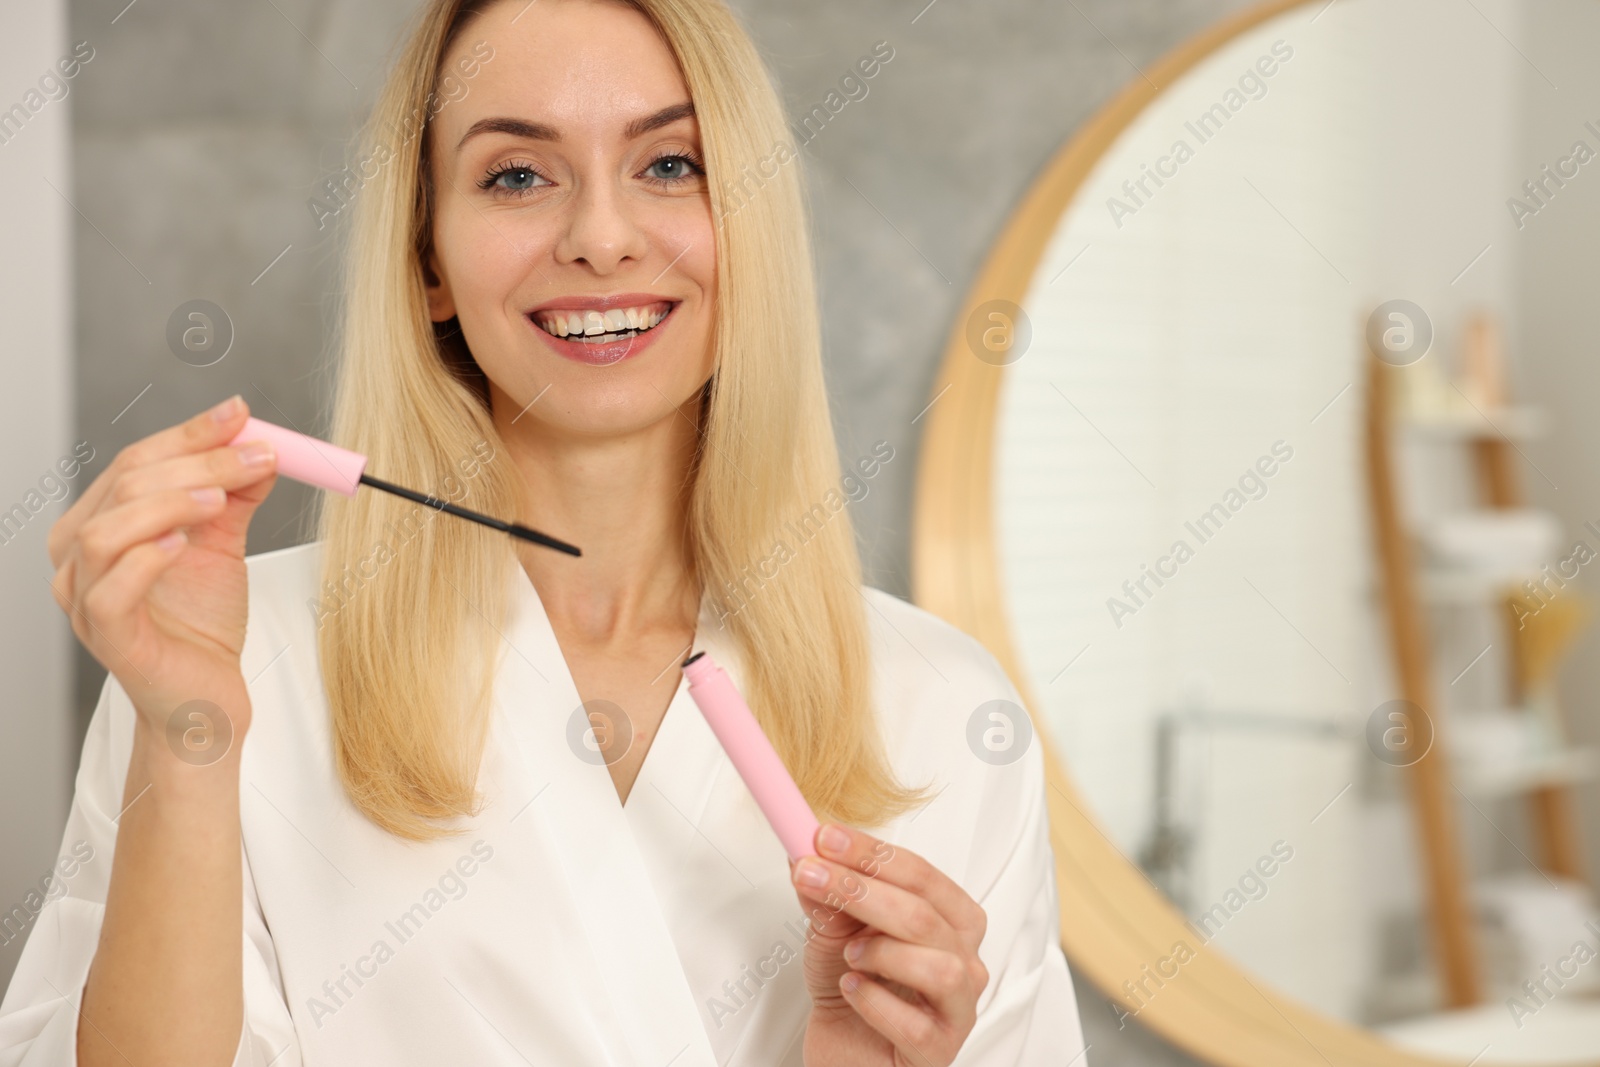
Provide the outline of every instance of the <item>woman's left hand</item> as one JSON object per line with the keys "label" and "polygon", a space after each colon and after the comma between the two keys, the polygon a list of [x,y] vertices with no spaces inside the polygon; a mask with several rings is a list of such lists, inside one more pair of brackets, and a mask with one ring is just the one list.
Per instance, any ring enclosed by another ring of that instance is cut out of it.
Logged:
{"label": "woman's left hand", "polygon": [[[804,949],[804,974],[813,1005],[804,1040],[804,1063],[812,1067],[949,1067],[975,1024],[977,999],[990,977],[977,953],[986,927],[986,912],[957,884],[920,856],[853,829],[826,823],[817,834],[818,857],[806,857],[790,866],[792,879],[813,931]],[[805,878],[813,870],[822,876],[814,885]]]}

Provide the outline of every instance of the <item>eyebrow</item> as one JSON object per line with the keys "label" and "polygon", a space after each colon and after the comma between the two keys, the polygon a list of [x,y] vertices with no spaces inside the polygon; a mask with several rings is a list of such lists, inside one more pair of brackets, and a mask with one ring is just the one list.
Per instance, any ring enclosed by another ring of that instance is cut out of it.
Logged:
{"label": "eyebrow", "polygon": [[[527,139],[560,142],[562,138],[558,130],[548,124],[507,117],[491,117],[478,120],[466,132],[458,143],[457,152],[472,137],[486,133],[503,133]],[[632,140],[644,134],[695,115],[693,102],[683,102],[662,109],[650,115],[634,119],[624,129],[624,140]]]}

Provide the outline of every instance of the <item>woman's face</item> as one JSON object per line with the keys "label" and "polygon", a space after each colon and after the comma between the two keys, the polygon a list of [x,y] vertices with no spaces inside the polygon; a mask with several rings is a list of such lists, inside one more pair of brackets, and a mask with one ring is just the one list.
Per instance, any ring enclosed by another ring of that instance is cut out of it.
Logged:
{"label": "woman's face", "polygon": [[429,124],[432,177],[436,193],[429,284],[430,315],[437,323],[458,315],[464,339],[489,380],[496,413],[567,435],[617,436],[678,417],[677,408],[696,395],[713,370],[710,340],[716,273],[713,227],[699,135],[686,87],[669,48],[642,14],[620,4],[587,0],[508,0],[491,7],[465,28],[443,62],[444,71],[476,70],[462,95],[442,107]]}

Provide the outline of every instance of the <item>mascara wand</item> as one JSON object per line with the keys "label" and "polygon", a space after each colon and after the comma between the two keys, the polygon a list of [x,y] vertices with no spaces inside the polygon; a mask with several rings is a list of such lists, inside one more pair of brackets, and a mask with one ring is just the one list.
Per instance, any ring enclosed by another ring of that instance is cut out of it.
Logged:
{"label": "mascara wand", "polygon": [[530,542],[543,545],[579,557],[582,553],[577,547],[564,542],[517,523],[509,523],[439,499],[430,495],[405,488],[364,473],[359,476],[359,482],[456,516],[470,520]]}
{"label": "mascara wand", "polygon": [[354,497],[358,485],[363,484],[483,525],[521,539],[575,556],[581,556],[580,548],[517,523],[510,523],[386,481],[364,473],[367,457],[363,455],[250,416],[231,444],[263,439],[272,445],[277,456],[277,472],[310,485]]}

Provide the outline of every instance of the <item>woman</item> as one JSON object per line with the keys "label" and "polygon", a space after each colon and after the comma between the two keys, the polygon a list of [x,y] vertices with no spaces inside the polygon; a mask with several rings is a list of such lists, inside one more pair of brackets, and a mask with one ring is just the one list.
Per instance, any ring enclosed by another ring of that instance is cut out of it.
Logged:
{"label": "woman", "polygon": [[[1082,1048],[1069,977],[1060,952],[1038,747],[1001,757],[967,741],[982,706],[1018,693],[976,641],[861,581],[829,426],[801,191],[779,104],[750,40],[717,0],[433,0],[422,14],[371,118],[359,174],[334,438],[368,455],[373,473],[518,519],[582,547],[575,560],[368,490],[327,503],[313,544],[244,559],[248,520],[275,483],[274,457],[235,439],[248,413],[239,398],[126,448],[61,519],[49,538],[57,597],[79,637],[110,672],[85,745],[55,896],[42,910],[0,1017],[9,1063],[422,1064],[1063,1064]],[[744,693],[820,818],[819,858],[791,865],[689,699],[678,665],[692,648],[709,649]]]}

